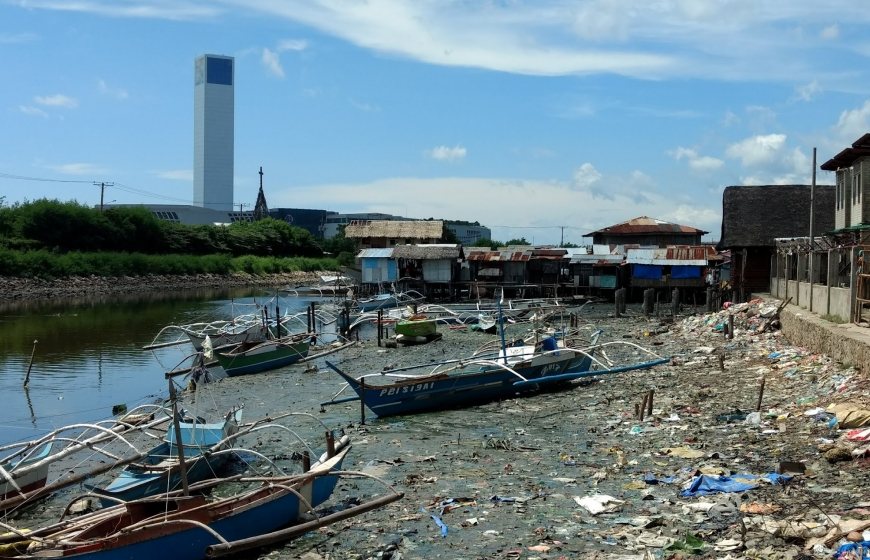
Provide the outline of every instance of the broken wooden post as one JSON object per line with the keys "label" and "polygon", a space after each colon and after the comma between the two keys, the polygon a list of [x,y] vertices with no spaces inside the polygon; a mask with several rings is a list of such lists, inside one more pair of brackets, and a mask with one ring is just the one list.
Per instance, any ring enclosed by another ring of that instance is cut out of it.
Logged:
{"label": "broken wooden post", "polygon": [[647,416],[652,416],[653,411],[654,389],[650,389],[647,396],[648,396],[647,401]]}
{"label": "broken wooden post", "polygon": [[653,288],[649,288],[644,290],[643,295],[643,313],[645,317],[649,317],[652,314],[654,305],[655,290]]}
{"label": "broken wooden post", "polygon": [[620,302],[620,290],[618,289],[614,291],[614,315],[617,319],[621,317],[620,313],[621,309]]}
{"label": "broken wooden post", "polygon": [[719,370],[721,371],[725,371],[724,364],[724,351],[721,347],[718,352],[718,356]]}
{"label": "broken wooden post", "polygon": [[332,458],[335,454],[335,440],[334,435],[330,429],[326,434],[327,458]]}
{"label": "broken wooden post", "polygon": [[304,473],[309,471],[311,467],[311,459],[310,454],[308,450],[304,450],[302,453],[302,469]]}
{"label": "broken wooden post", "polygon": [[728,319],[728,338],[729,340],[734,338],[734,316],[733,314],[729,314]]}
{"label": "broken wooden post", "polygon": [[675,318],[679,312],[680,305],[679,292],[679,288],[674,288],[672,291],[672,298],[671,302],[672,310],[672,316]]}

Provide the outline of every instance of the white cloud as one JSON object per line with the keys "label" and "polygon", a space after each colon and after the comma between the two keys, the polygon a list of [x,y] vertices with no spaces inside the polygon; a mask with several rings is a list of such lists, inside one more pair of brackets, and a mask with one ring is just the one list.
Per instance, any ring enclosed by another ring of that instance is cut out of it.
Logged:
{"label": "white cloud", "polygon": [[783,147],[787,138],[785,134],[769,134],[767,135],[759,135],[747,138],[737,143],[731,145],[727,148],[726,153],[729,157],[741,160],[742,165],[747,166],[758,166],[770,163],[780,156]]}
{"label": "white cloud", "polygon": [[190,169],[179,169],[177,170],[168,170],[154,173],[156,176],[162,179],[191,182],[193,181],[193,171]]}
{"label": "white cloud", "polygon": [[691,169],[702,172],[715,170],[720,168],[724,165],[724,161],[710,156],[700,156],[695,149],[679,147],[670,154],[678,161],[685,159]]}
{"label": "white cloud", "polygon": [[279,52],[290,51],[301,51],[306,49],[308,45],[307,41],[298,39],[286,39],[279,42],[276,50]]}
{"label": "white cloud", "polygon": [[[843,41],[837,24],[821,28],[819,22],[830,21],[830,13],[850,13],[850,25],[865,26],[870,22],[870,13],[854,9],[854,0],[830,0],[825,3],[801,1],[783,3],[775,0],[671,0],[656,2],[641,0],[568,2],[564,0],[461,2],[405,0],[369,0],[363,3],[326,0],[28,0],[22,4],[29,8],[93,13],[107,17],[182,20],[249,17],[252,11],[274,21],[282,20],[303,25],[372,51],[437,65],[469,67],[531,75],[580,75],[603,73],[655,79],[670,77],[807,81],[819,76],[830,89],[829,76],[837,76],[844,88],[854,84],[854,62],[847,56],[839,57],[841,68],[808,54],[817,45],[850,53],[856,45]],[[291,49],[301,48],[304,41],[290,39]]]}
{"label": "white cloud", "polygon": [[[316,207],[334,208],[338,211],[379,212],[423,218],[429,217],[476,221],[492,229],[494,238],[502,241],[520,236],[540,244],[559,244],[561,232],[559,225],[566,225],[565,238],[578,243],[589,243],[581,234],[637,216],[646,215],[715,232],[719,231],[721,221],[720,202],[711,198],[708,205],[690,200],[681,200],[652,188],[646,189],[643,196],[637,196],[632,181],[647,182],[648,178],[643,173],[633,173],[625,178],[607,178],[608,184],[615,186],[611,197],[597,196],[591,188],[580,188],[572,181],[548,181],[505,178],[453,177],[428,178],[410,177],[385,178],[368,182],[306,185],[277,190],[269,195],[270,204],[277,206],[291,206],[301,199]],[[497,204],[493,201],[522,201],[522,203]]]}
{"label": "white cloud", "polygon": [[307,49],[307,42],[303,40],[293,39],[286,39],[279,42],[274,50],[267,47],[263,47],[261,55],[261,62],[268,72],[277,77],[282,78],[286,75],[280,59],[280,53],[287,51],[301,51]]}
{"label": "white cloud", "polygon": [[38,35],[31,33],[8,33],[0,32],[0,44],[22,44],[36,41],[39,37]]}
{"label": "white cloud", "polygon": [[817,80],[810,81],[810,83],[796,87],[795,92],[798,99],[805,101],[810,101],[816,97],[822,90],[821,86]]}
{"label": "white cloud", "polygon": [[355,100],[356,99],[350,99],[349,101],[353,107],[361,111],[366,112],[379,112],[382,110],[379,106],[372,104]]}
{"label": "white cloud", "polygon": [[851,110],[843,111],[840,115],[837,123],[835,126],[835,133],[841,141],[851,143],[864,134],[870,129],[870,100],[867,100],[862,107]]}
{"label": "white cloud", "polygon": [[265,68],[273,75],[282,78],[285,76],[283,68],[280,61],[280,57],[278,53],[267,48],[263,48],[262,52],[261,61]]}
{"label": "white cloud", "polygon": [[134,0],[130,1],[102,0],[65,1],[60,0],[27,0],[23,5],[30,9],[45,9],[74,12],[91,13],[108,17],[117,17],[141,19],[198,20],[214,17],[224,12],[213,2],[190,0]]}
{"label": "white cloud", "polygon": [[35,96],[34,101],[38,104],[46,106],[70,108],[74,108],[78,106],[78,101],[74,98],[61,94],[54,94],[56,95],[42,96]]}
{"label": "white cloud", "polygon": [[600,181],[602,177],[601,173],[590,163],[586,162],[576,169],[573,176],[574,185],[581,188],[588,188]]}
{"label": "white cloud", "polygon": [[827,40],[831,40],[839,38],[839,28],[837,24],[832,24],[822,29],[820,33],[820,38]]}
{"label": "white cloud", "polygon": [[427,156],[433,159],[441,161],[450,161],[461,160],[465,158],[467,154],[467,149],[459,145],[452,147],[441,145],[426,151]]}
{"label": "white cloud", "polygon": [[729,110],[725,112],[725,113],[722,119],[722,126],[729,127],[740,123],[740,116]]}
{"label": "white cloud", "polygon": [[114,88],[109,86],[104,80],[100,79],[98,82],[98,89],[101,94],[110,96],[120,100],[127,99],[128,97],[128,93],[125,89],[121,88]]}
{"label": "white cloud", "polygon": [[103,176],[108,174],[108,170],[106,168],[90,163],[70,163],[58,165],[50,166],[48,167],[60,173],[71,175]]}
{"label": "white cloud", "polygon": [[36,107],[31,106],[27,105],[19,105],[19,111],[24,114],[32,116],[38,116],[44,118],[48,118],[49,115],[43,110]]}

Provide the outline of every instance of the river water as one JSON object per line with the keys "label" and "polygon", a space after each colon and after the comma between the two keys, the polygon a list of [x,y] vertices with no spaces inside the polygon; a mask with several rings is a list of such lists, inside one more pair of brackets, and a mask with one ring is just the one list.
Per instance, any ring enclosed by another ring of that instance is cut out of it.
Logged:
{"label": "river water", "polygon": [[[140,404],[161,401],[166,398],[168,391],[164,373],[176,367],[193,349],[189,344],[152,351],[143,350],[165,326],[205,322],[253,312],[257,305],[273,305],[278,300],[280,313],[304,312],[312,300],[303,298],[277,297],[275,293],[257,289],[236,289],[169,293],[51,302],[30,302],[0,306],[0,444],[35,437],[61,426],[82,422],[90,422],[111,417],[114,405],[125,405],[129,410]],[[29,370],[29,384],[23,386]]]}

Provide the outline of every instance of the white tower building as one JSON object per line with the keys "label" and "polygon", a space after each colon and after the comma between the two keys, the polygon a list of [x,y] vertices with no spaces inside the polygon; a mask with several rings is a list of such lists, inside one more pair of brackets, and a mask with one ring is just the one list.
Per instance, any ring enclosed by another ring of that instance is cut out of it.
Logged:
{"label": "white tower building", "polygon": [[234,61],[232,57],[206,54],[196,58],[195,65],[194,111],[194,190],[193,205],[215,210],[229,211],[233,209],[234,139]]}

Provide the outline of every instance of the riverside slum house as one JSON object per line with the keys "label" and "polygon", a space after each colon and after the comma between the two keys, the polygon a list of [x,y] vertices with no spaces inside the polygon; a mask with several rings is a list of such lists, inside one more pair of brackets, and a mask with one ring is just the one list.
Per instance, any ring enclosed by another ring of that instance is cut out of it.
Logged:
{"label": "riverside slum house", "polygon": [[671,223],[646,216],[642,216],[583,235],[593,238],[593,255],[620,255],[625,267],[615,266],[612,257],[603,262],[596,262],[594,258],[584,258],[587,262],[592,261],[591,276],[597,268],[607,267],[612,274],[608,279],[608,287],[613,289],[631,288],[633,299],[637,299],[639,290],[652,288],[662,293],[678,288],[691,292],[704,290],[707,278],[707,272],[721,263],[722,259],[712,247],[701,243],[701,237],[708,232],[689,226]]}
{"label": "riverside slum house", "polygon": [[708,283],[712,278],[711,271],[721,264],[723,258],[712,245],[697,245],[693,246],[671,246],[663,248],[627,248],[625,262],[631,269],[630,287],[633,299],[637,299],[639,292],[646,289],[654,289],[657,297],[662,297],[670,291],[673,299],[673,290],[677,290],[677,301],[696,304],[713,295],[707,291]]}
{"label": "riverside slum house", "polygon": [[761,186],[728,186],[723,193],[723,207],[722,230],[717,249],[731,251],[731,300],[740,302],[750,300],[753,293],[771,292],[779,297],[775,286],[771,285],[771,277],[776,275],[776,267],[773,263],[776,252],[776,238],[801,238],[805,241],[810,229],[811,193],[812,197],[814,229],[819,232],[832,230],[834,225],[834,186],[817,185],[814,190],[810,185],[766,185]]}
{"label": "riverside slum house", "polygon": [[503,289],[506,297],[558,297],[574,293],[574,286],[569,275],[569,251],[563,248],[522,246],[510,246],[496,249],[485,247],[468,247],[465,251],[465,265],[462,272],[462,277],[467,283],[467,293],[471,299],[491,297],[497,289]]}
{"label": "riverside slum house", "polygon": [[[398,245],[415,244],[436,244],[444,239],[444,226],[442,221],[428,220],[410,220],[406,221],[392,220],[353,220],[345,228],[345,237],[356,240],[363,251],[356,256],[360,267],[359,278],[360,292],[365,293],[382,292],[385,288],[399,280],[398,264],[392,255],[392,248]],[[367,248],[375,251],[365,252]]]}

